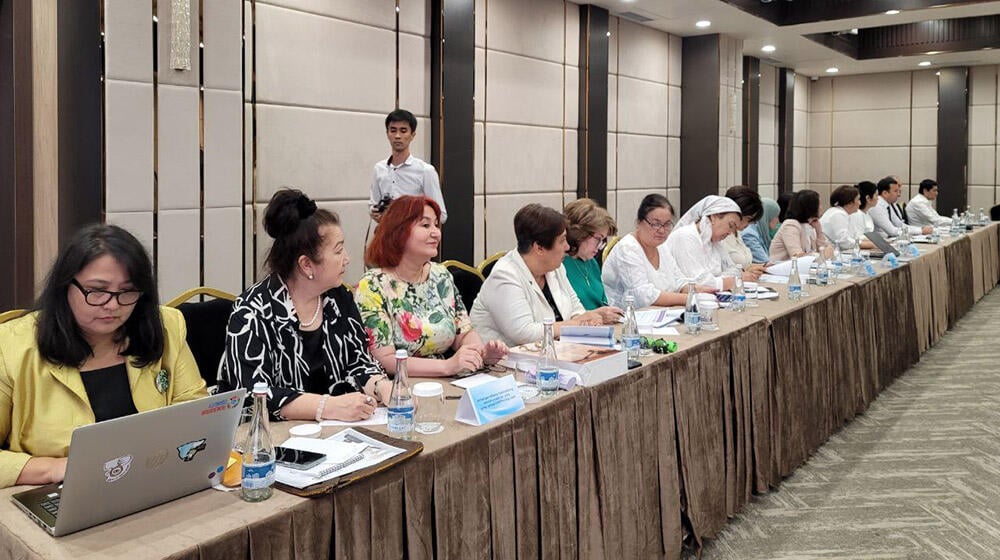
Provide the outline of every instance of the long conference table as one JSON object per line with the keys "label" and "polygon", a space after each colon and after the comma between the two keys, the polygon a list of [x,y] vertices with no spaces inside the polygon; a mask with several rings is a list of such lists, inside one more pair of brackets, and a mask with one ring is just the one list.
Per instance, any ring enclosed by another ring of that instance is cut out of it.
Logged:
{"label": "long conference table", "polygon": [[[50,538],[8,500],[21,487],[0,491],[0,558],[98,558],[259,559],[286,558],[390,559],[395,558],[679,558],[685,537],[697,549],[747,504],[753,494],[773,491],[835,432],[868,407],[878,394],[906,370],[1000,280],[1000,237],[997,223],[936,245],[920,245],[922,256],[897,270],[878,269],[875,277],[842,279],[830,287],[809,286],[810,297],[797,302],[787,300],[765,301],[743,313],[722,312],[718,332],[676,336],[678,353],[644,359],[644,366],[598,386],[575,389],[478,429],[450,420],[442,434],[421,437],[425,451],[402,465],[318,498],[302,498],[276,491],[271,500],[255,504],[243,503],[236,494],[209,490],[62,538]],[[284,440],[289,424],[272,424],[276,441]],[[448,400],[452,416],[457,401]],[[325,427],[324,438],[337,430]]]}

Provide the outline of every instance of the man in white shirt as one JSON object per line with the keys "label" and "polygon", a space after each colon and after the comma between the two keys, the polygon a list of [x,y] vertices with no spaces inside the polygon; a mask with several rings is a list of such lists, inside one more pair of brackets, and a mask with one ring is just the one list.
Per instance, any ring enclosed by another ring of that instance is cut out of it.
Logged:
{"label": "man in white shirt", "polygon": [[910,200],[906,207],[906,211],[909,222],[912,226],[950,226],[951,222],[951,218],[940,215],[931,203],[936,200],[938,193],[938,183],[931,179],[926,179],[920,182],[918,190],[918,194]]}
{"label": "man in white shirt", "polygon": [[375,163],[370,198],[370,215],[376,222],[380,220],[382,213],[389,202],[403,195],[425,196],[435,201],[440,206],[440,220],[442,224],[447,220],[447,214],[437,173],[433,166],[411,155],[409,147],[415,136],[417,121],[414,115],[409,111],[398,109],[389,114],[385,119],[386,133],[392,152],[388,159]]}
{"label": "man in white shirt", "polygon": [[901,192],[901,187],[897,179],[890,176],[879,181],[877,185],[878,196],[876,205],[868,212],[874,224],[874,231],[885,237],[899,237],[905,228],[913,235],[932,233],[933,228],[929,226],[921,227],[907,225],[903,220],[902,211],[896,204]]}

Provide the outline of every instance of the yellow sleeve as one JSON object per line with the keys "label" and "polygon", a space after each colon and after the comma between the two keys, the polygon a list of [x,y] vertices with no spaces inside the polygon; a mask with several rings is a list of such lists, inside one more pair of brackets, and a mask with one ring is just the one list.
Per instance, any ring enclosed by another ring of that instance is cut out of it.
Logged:
{"label": "yellow sleeve", "polygon": [[6,358],[3,353],[4,344],[0,343],[0,489],[15,485],[20,473],[31,456],[25,453],[13,452],[6,449],[10,446],[8,440],[12,423],[13,401],[13,384],[9,374]]}
{"label": "yellow sleeve", "polygon": [[165,344],[164,351],[164,365],[171,373],[171,397],[168,404],[172,404],[194,400],[208,396],[207,386],[201,375],[196,362],[186,340],[186,324],[180,311],[172,308],[162,307],[161,313],[163,317]]}

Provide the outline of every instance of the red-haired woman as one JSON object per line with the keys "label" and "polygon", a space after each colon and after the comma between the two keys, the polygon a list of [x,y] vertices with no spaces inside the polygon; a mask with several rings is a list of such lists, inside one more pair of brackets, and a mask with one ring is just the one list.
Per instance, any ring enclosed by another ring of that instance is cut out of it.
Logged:
{"label": "red-haired woman", "polygon": [[[406,349],[411,356],[407,365],[409,374],[422,377],[449,376],[462,371],[473,371],[503,358],[507,352],[506,345],[496,340],[485,345],[473,328],[449,271],[440,264],[431,261],[437,254],[441,236],[439,206],[432,199],[420,196],[402,196],[393,201],[385,212],[366,252],[366,263],[372,266],[359,283],[355,296],[364,324],[371,334],[373,356],[390,372],[395,372],[394,352],[398,348]],[[444,359],[449,350],[454,352],[450,358]]]}

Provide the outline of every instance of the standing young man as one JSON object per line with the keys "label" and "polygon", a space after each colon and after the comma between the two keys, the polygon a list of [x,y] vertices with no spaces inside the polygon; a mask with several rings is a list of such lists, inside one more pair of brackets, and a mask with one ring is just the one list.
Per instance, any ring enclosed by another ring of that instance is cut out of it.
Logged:
{"label": "standing young man", "polygon": [[370,197],[370,215],[376,222],[380,220],[382,213],[389,202],[403,195],[426,196],[436,201],[441,210],[440,218],[441,224],[447,220],[447,214],[437,173],[433,166],[411,155],[409,147],[415,136],[417,121],[414,115],[409,111],[398,109],[388,114],[385,120],[386,133],[391,149],[391,154],[388,159],[379,161],[375,165]]}

